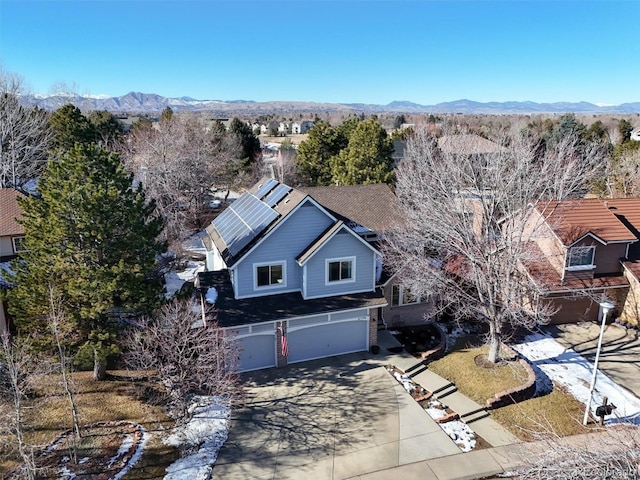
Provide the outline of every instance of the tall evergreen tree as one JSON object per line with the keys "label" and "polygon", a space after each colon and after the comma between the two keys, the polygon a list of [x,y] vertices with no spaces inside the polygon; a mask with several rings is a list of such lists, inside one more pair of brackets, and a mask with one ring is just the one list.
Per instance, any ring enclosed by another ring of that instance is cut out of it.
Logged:
{"label": "tall evergreen tree", "polygon": [[71,104],[66,104],[54,112],[50,117],[49,122],[53,132],[53,147],[55,152],[60,155],[69,150],[77,143],[87,144],[96,141],[97,135],[94,127],[78,108]]}
{"label": "tall evergreen tree", "polygon": [[392,183],[394,178],[393,149],[392,141],[377,120],[369,119],[358,123],[350,137],[348,146],[335,157],[331,161],[334,183],[344,185],[383,183]]}
{"label": "tall evergreen tree", "polygon": [[162,230],[162,219],[155,214],[155,203],[147,202],[141,186],[134,188],[132,176],[126,172],[118,156],[94,145],[77,144],[57,162],[50,161],[39,185],[40,197],[30,197],[21,202],[24,212],[25,250],[13,265],[15,287],[9,293],[10,308],[19,330],[31,332],[47,332],[48,299],[51,293],[60,298],[66,314],[75,326],[75,336],[66,339],[72,347],[94,350],[94,378],[103,379],[107,354],[114,350],[119,318],[123,315],[135,315],[149,312],[159,304],[163,289],[156,268],[156,256],[164,250],[164,245],[156,241]]}
{"label": "tall evergreen tree", "polygon": [[233,118],[229,126],[229,134],[236,139],[240,148],[237,154],[237,157],[240,161],[241,167],[244,172],[248,172],[253,166],[261,151],[260,140],[254,135],[250,126],[244,122],[236,118]]}
{"label": "tall evergreen tree", "polygon": [[123,126],[113,114],[105,110],[89,112],[87,118],[94,130],[95,134],[95,140],[102,143],[103,146],[109,147],[119,140],[120,140],[124,132]]}
{"label": "tall evergreen tree", "polygon": [[296,165],[301,176],[304,177],[307,184],[313,186],[331,184],[332,178],[330,159],[339,154],[342,149],[346,147],[348,143],[348,139],[326,122],[322,121],[318,121],[309,132],[306,140],[300,143],[295,160]]}

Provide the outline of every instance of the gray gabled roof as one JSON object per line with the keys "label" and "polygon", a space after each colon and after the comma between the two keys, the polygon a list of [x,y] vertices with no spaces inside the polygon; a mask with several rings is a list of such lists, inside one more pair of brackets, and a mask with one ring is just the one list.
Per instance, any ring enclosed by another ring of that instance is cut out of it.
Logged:
{"label": "gray gabled roof", "polygon": [[[360,226],[372,232],[382,233],[392,228],[398,222],[400,209],[398,201],[388,185],[384,184],[315,187],[293,189],[272,207],[277,216],[271,223],[261,230],[247,244],[241,243],[242,248],[229,248],[220,232],[212,222],[206,229],[208,236],[203,239],[206,248],[210,250],[214,244],[228,267],[235,265],[264,238],[280,225],[298,206],[307,201],[313,202],[335,220],[341,220],[340,224],[334,224],[324,235],[331,235],[344,224],[352,230]],[[270,191],[274,191],[281,184],[265,177],[247,191],[245,195],[256,195],[262,199],[267,200],[269,194],[263,195],[265,190],[263,186],[269,182],[273,185]],[[299,258],[310,256],[323,244],[322,234],[316,241],[301,253]]]}
{"label": "gray gabled roof", "polygon": [[341,219],[349,226],[354,223],[375,232],[382,233],[391,229],[396,226],[400,218],[400,206],[396,196],[388,185],[380,183],[380,184],[333,186],[311,187],[303,187],[299,189],[308,194],[324,207]]}

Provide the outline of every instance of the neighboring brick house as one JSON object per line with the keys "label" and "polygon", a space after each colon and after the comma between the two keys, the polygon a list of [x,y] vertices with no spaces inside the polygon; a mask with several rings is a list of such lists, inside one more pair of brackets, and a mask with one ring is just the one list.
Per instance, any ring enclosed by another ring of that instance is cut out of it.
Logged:
{"label": "neighboring brick house", "polygon": [[[5,276],[9,270],[9,263],[12,259],[16,258],[21,249],[21,246],[25,236],[25,231],[23,226],[18,222],[22,217],[22,210],[18,203],[18,199],[25,196],[13,188],[0,188],[0,290],[10,288],[10,285]],[[8,319],[7,306],[5,302],[0,302],[0,334],[4,332],[9,328]]]}
{"label": "neighboring brick house", "polygon": [[533,214],[529,217],[528,230],[532,232],[529,246],[532,260],[524,263],[525,271],[537,286],[540,301],[550,304],[556,310],[551,319],[552,323],[561,323],[598,320],[600,313],[599,303],[605,299],[613,301],[616,306],[614,315],[636,324],[639,316],[638,302],[634,300],[640,293],[638,281],[640,277],[640,198],[624,199],[578,199],[547,203],[534,207]]}

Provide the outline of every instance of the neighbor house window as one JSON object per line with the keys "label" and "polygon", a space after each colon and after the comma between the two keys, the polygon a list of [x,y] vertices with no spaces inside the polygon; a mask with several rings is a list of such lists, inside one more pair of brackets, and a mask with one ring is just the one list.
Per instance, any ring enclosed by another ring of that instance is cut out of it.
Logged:
{"label": "neighbor house window", "polygon": [[392,285],[392,306],[399,306],[420,303],[421,300],[420,297],[414,295],[406,288],[400,285]]}
{"label": "neighbor house window", "polygon": [[276,286],[284,284],[284,263],[280,263],[276,264],[256,265],[256,286],[260,287]]}
{"label": "neighbor house window", "polygon": [[568,255],[568,262],[567,267],[576,269],[592,267],[594,258],[595,250],[595,246],[589,246],[587,247],[573,247],[569,250]]}
{"label": "neighbor house window", "polygon": [[355,264],[355,260],[354,256],[349,258],[327,260],[327,282],[344,282],[355,281],[354,274]]}
{"label": "neighbor house window", "polygon": [[25,237],[23,236],[21,237],[14,237],[12,238],[14,251],[15,253],[19,253],[23,251],[25,251],[24,245]]}

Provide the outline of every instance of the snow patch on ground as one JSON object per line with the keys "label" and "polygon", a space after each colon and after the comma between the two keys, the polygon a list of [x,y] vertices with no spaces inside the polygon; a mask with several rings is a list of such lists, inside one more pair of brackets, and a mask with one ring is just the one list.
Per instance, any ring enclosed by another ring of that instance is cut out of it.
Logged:
{"label": "snow patch on ground", "polygon": [[412,393],[416,388],[415,384],[407,375],[399,373],[400,372],[393,372],[393,374],[396,379],[399,383],[403,385],[403,386],[407,392]]}
{"label": "snow patch on ground", "polygon": [[208,397],[202,396],[194,399],[195,403],[190,407],[191,418],[185,425],[175,428],[173,432],[164,442],[170,445],[193,452],[179,459],[167,468],[164,480],[205,480],[209,479],[220,449],[228,437],[228,426],[230,414],[230,406],[228,402],[218,397]]}
{"label": "snow patch on ground", "polygon": [[173,270],[165,274],[166,294],[166,298],[171,298],[181,289],[185,282],[194,280],[199,272],[205,271],[205,266],[203,261],[189,261],[185,269],[179,272]]}
{"label": "snow patch on ground", "polygon": [[112,480],[118,480],[122,478],[140,459],[148,441],[149,437],[148,433],[141,425],[137,425],[142,433],[142,437],[137,446],[136,450],[127,464],[123,469],[114,476]]}
{"label": "snow patch on ground", "polygon": [[[185,282],[195,280],[199,272],[205,271],[205,262],[202,260],[189,260],[185,268],[179,272],[174,270],[170,271],[164,275],[166,287],[166,298],[170,299],[181,289]],[[201,239],[207,232],[201,231],[190,237],[182,243],[182,248],[193,255],[202,256],[206,256],[206,249]]]}
{"label": "snow patch on ground", "polygon": [[[456,444],[463,452],[468,452],[474,449],[476,445],[476,436],[471,428],[460,420],[452,420],[438,424],[442,429]],[[430,401],[426,409],[424,409],[429,416],[435,420],[445,417],[448,413],[445,405],[438,401]]]}
{"label": "snow patch on ground", "polygon": [[[593,373],[593,364],[571,349],[567,349],[550,336],[545,334],[535,333],[525,337],[524,342],[511,346],[531,363],[535,370],[539,369],[548,378],[561,385],[575,398],[586,405],[589,399],[589,391]],[[596,408],[602,404],[603,397],[608,397],[608,401],[617,407],[613,414],[605,419],[605,423],[629,423],[640,425],[640,399],[619,386],[598,369],[595,387],[591,404],[591,411],[594,416]]]}

